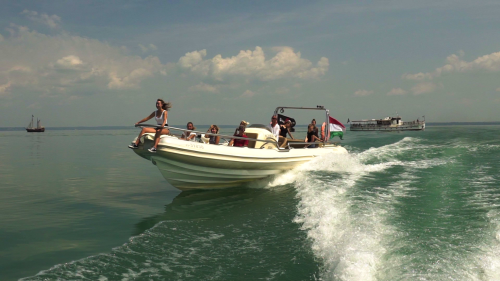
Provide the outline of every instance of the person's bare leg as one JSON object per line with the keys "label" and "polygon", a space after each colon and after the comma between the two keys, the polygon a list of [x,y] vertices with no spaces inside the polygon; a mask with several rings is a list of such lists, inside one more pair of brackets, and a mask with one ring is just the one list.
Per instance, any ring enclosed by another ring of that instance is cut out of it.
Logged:
{"label": "person's bare leg", "polygon": [[152,128],[142,128],[141,132],[140,132],[136,141],[135,143],[138,147],[140,140],[141,136],[145,134],[146,133],[152,133],[156,132],[156,130]]}
{"label": "person's bare leg", "polygon": [[166,135],[169,134],[169,130],[167,129],[162,129],[161,131],[159,130],[156,132],[155,137],[155,141],[153,147],[156,149],[158,145],[160,140],[160,136],[162,135]]}

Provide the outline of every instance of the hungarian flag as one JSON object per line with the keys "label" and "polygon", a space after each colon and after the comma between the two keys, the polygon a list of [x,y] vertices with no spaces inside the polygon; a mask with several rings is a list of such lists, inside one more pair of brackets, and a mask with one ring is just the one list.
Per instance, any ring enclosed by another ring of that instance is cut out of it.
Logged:
{"label": "hungarian flag", "polygon": [[336,119],[330,116],[329,117],[329,123],[330,139],[334,138],[335,136],[339,136],[342,141],[343,138],[343,134],[346,130],[345,126],[339,121]]}

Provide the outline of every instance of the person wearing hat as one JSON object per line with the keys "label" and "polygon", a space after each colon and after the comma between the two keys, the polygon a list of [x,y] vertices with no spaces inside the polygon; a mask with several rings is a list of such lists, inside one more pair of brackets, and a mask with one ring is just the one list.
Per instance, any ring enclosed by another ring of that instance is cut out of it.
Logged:
{"label": "person wearing hat", "polygon": [[[244,126],[245,130],[247,126],[249,123],[250,125],[250,123],[244,120],[241,121],[239,126]],[[238,131],[238,129],[239,127],[235,129],[234,135],[236,135]]]}

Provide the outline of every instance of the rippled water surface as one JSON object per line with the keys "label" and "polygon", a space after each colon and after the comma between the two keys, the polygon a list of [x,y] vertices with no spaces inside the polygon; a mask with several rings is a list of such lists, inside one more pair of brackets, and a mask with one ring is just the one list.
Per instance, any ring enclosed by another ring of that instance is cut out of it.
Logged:
{"label": "rippled water surface", "polygon": [[376,132],[347,132],[343,143],[350,155],[322,157],[292,171],[242,187],[215,191],[181,192],[170,186],[162,177],[156,167],[126,148],[137,130],[106,130],[47,131],[41,135],[22,132],[0,132],[0,265],[0,280],[201,280],[500,280],[500,149],[500,126],[430,126],[423,132],[382,133]]}

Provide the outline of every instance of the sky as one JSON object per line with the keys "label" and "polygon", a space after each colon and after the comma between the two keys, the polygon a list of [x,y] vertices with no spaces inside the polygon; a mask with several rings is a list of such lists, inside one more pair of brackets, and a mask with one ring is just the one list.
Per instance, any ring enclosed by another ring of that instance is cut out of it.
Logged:
{"label": "sky", "polygon": [[[131,126],[154,111],[156,98],[161,98],[172,103],[168,123],[172,125],[184,124],[191,120],[195,124],[238,125],[241,120],[257,123],[268,123],[276,106],[327,107],[333,117],[341,121],[378,118],[400,114],[406,122],[425,116],[427,122],[477,122],[500,121],[500,1],[431,0],[361,1],[128,1],[0,0],[0,127],[27,127],[33,113],[46,127],[69,126]],[[310,123],[309,113],[286,111],[301,124]]]}

